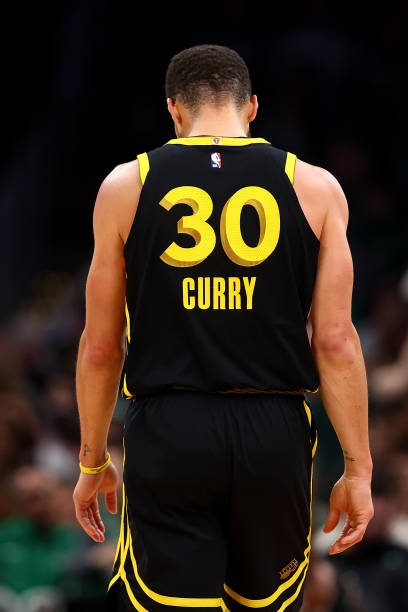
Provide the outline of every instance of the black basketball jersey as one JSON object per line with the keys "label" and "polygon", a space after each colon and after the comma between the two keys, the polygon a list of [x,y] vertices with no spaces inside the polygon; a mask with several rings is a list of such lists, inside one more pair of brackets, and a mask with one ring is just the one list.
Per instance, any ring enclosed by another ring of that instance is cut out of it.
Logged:
{"label": "black basketball jersey", "polygon": [[319,241],[308,223],[292,186],[296,157],[273,146],[263,138],[195,136],[170,140],[165,145],[138,156],[142,189],[136,214],[125,247],[127,281],[126,302],[127,334],[127,353],[123,388],[125,396],[130,397],[174,387],[184,387],[206,391],[318,391],[319,380],[306,329],[318,261]]}

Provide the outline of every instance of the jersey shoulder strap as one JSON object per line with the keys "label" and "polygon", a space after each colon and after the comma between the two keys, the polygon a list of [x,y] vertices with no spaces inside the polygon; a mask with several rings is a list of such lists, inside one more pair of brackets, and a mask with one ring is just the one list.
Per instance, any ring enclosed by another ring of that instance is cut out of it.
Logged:
{"label": "jersey shoulder strap", "polygon": [[289,179],[292,185],[293,185],[294,179],[294,175],[296,160],[297,158],[295,154],[289,152],[288,151],[286,155],[285,168],[285,172]]}
{"label": "jersey shoulder strap", "polygon": [[294,175],[296,160],[297,158],[295,154],[273,146],[274,145],[270,145],[270,147],[275,164],[275,167],[282,173],[286,174],[286,175],[293,186],[294,179]]}
{"label": "jersey shoulder strap", "polygon": [[139,165],[139,173],[142,185],[144,185],[146,178],[147,175],[150,169],[150,166],[148,154],[145,152],[138,155],[137,154],[137,158]]}

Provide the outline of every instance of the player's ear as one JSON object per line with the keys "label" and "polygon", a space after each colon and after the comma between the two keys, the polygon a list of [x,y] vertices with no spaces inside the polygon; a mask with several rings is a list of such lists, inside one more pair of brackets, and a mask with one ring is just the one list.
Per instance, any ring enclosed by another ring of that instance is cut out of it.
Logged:
{"label": "player's ear", "polygon": [[178,112],[177,106],[176,103],[176,99],[172,98],[167,98],[167,106],[168,110],[173,117],[174,115],[174,114]]}
{"label": "player's ear", "polygon": [[173,116],[175,106],[174,101],[172,98],[168,98],[166,99],[167,103],[167,106],[169,113]]}
{"label": "player's ear", "polygon": [[182,118],[178,107],[176,101],[176,99],[168,98],[167,99],[167,106],[168,110],[172,117],[174,122],[179,125],[182,123]]}
{"label": "player's ear", "polygon": [[257,97],[255,94],[251,96],[248,105],[249,103],[248,116],[248,121],[249,123],[253,121],[256,117],[259,106],[258,99],[257,101]]}

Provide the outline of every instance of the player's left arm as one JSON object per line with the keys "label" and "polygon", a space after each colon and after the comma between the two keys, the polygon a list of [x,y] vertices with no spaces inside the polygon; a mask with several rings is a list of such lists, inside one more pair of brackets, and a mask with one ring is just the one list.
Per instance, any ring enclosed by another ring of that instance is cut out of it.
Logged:
{"label": "player's left arm", "polygon": [[[79,345],[76,375],[76,387],[81,430],[81,444],[79,458],[83,466],[94,467],[104,464],[107,457],[107,437],[116,401],[125,352],[125,305],[126,281],[123,232],[121,226],[121,215],[129,197],[129,174],[135,169],[128,167],[124,170],[120,167],[112,172],[101,185],[95,204],[93,220],[95,246],[86,286],[86,321]],[[81,473],[73,495],[77,520],[92,539],[99,542],[104,540],[104,526],[99,514],[98,493],[105,493],[107,508],[114,514],[117,510],[116,494],[118,477],[116,469],[112,462],[107,469],[97,475]]]}

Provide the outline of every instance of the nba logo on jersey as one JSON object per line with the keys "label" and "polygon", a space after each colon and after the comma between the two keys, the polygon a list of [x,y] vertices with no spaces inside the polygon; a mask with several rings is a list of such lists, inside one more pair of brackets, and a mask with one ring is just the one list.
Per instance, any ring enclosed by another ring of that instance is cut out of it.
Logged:
{"label": "nba logo on jersey", "polygon": [[211,160],[211,167],[214,168],[221,168],[221,157],[220,153],[216,152],[210,154]]}

